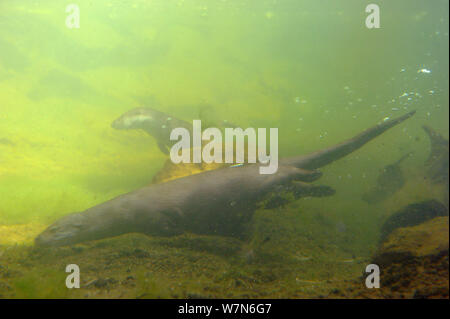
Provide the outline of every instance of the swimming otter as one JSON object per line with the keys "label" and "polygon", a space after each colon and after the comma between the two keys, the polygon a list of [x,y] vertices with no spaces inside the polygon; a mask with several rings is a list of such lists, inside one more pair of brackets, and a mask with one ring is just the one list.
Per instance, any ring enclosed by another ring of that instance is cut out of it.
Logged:
{"label": "swimming otter", "polygon": [[182,120],[173,117],[167,114],[148,107],[138,107],[123,114],[111,123],[111,127],[118,130],[141,129],[156,139],[158,146],[163,153],[167,155],[169,154],[169,150],[176,141],[170,141],[170,132],[175,128],[184,128],[191,132],[192,132],[192,124]]}
{"label": "swimming otter", "polygon": [[258,203],[274,191],[291,191],[296,199],[305,196],[325,196],[335,193],[329,186],[315,186],[307,183],[319,178],[322,174],[315,170],[351,153],[388,129],[411,117],[414,111],[394,119],[385,121],[340,144],[303,156],[296,156],[280,160],[280,166],[275,174],[259,174],[259,164],[250,164],[237,167],[228,167],[197,174],[158,184],[154,184],[120,196],[79,213],[73,213],[58,220],[50,226],[35,239],[36,246],[58,246],[105,238],[132,232],[144,233],[150,235],[159,235],[172,236],[187,231],[199,234],[211,234],[240,237],[245,236],[248,223],[251,219]]}

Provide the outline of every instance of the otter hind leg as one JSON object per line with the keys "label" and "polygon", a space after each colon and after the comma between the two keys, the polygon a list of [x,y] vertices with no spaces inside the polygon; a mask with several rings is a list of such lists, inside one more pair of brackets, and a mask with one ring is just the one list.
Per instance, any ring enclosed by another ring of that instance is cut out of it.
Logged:
{"label": "otter hind leg", "polygon": [[324,185],[314,185],[303,182],[293,181],[289,185],[285,185],[280,187],[273,193],[268,197],[264,203],[264,208],[268,209],[272,209],[282,207],[294,200],[297,200],[304,197],[320,197],[331,196],[335,194],[335,191],[332,187]]}
{"label": "otter hind leg", "polygon": [[321,197],[330,196],[334,195],[336,191],[331,187],[326,185],[315,185],[309,184],[302,182],[294,181],[292,184],[292,189],[295,199],[298,199],[304,197]]}

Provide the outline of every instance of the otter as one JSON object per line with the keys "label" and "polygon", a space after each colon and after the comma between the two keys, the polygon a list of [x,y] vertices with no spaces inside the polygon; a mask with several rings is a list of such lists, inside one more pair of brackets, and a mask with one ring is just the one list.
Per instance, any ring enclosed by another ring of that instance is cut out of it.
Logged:
{"label": "otter", "polygon": [[278,171],[271,175],[259,174],[259,164],[248,164],[236,167],[228,167],[208,171],[145,187],[117,197],[81,212],[70,214],[55,222],[34,239],[37,246],[62,246],[111,237],[133,232],[156,236],[172,236],[187,232],[199,234],[211,234],[243,238],[246,234],[247,227],[259,203],[267,196],[275,192],[288,191],[293,193],[295,198],[306,196],[329,196],[335,193],[332,187],[310,184],[322,175],[317,169],[351,153],[392,127],[415,115],[413,111],[397,118],[388,120],[366,130],[354,137],[339,144],[305,155],[281,159]]}

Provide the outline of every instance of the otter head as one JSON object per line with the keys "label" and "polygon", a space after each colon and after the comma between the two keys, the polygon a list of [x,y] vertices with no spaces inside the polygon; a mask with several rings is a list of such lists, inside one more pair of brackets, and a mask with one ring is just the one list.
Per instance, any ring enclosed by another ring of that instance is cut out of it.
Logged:
{"label": "otter head", "polygon": [[155,111],[149,108],[144,107],[140,107],[131,110],[125,113],[111,123],[111,127],[115,129],[121,130],[136,129],[145,129],[155,121]]}
{"label": "otter head", "polygon": [[83,213],[73,213],[58,220],[36,237],[35,244],[42,247],[60,246],[69,245],[88,240],[90,229],[90,223],[86,223],[86,218]]}

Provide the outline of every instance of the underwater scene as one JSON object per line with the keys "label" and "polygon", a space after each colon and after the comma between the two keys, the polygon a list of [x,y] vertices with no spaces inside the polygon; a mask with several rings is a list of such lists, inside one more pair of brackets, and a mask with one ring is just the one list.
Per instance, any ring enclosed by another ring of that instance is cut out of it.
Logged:
{"label": "underwater scene", "polygon": [[269,298],[274,299],[333,298],[449,298],[449,2],[445,0],[341,0],[70,0],[0,0],[0,299],[82,298]]}

